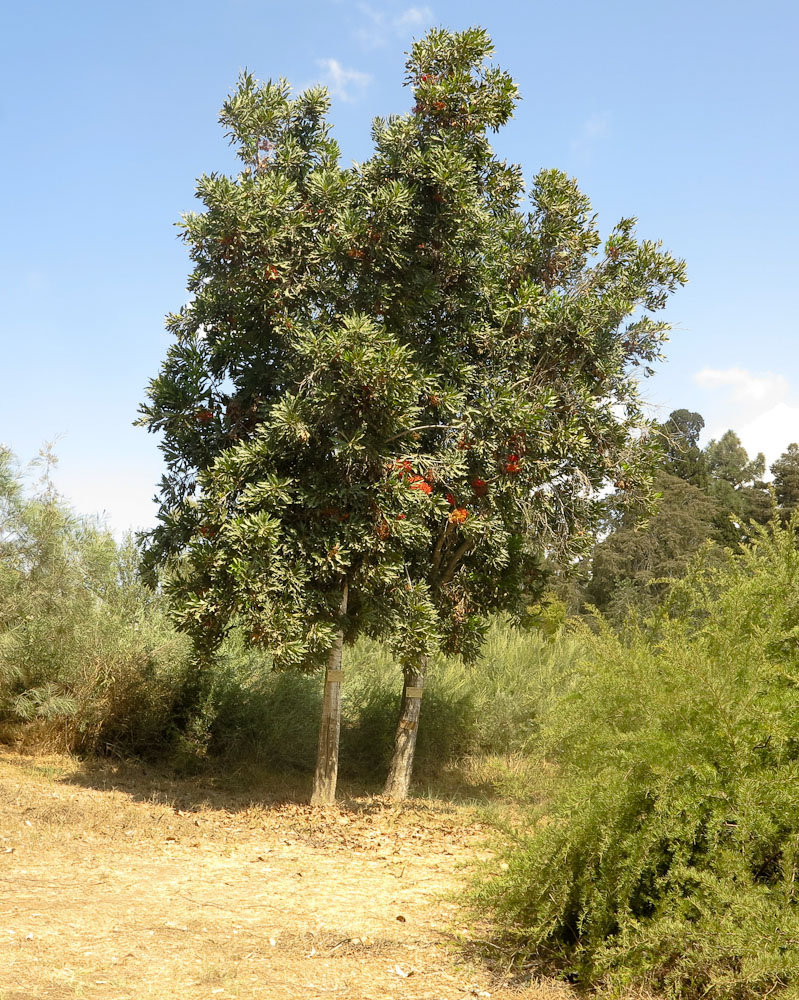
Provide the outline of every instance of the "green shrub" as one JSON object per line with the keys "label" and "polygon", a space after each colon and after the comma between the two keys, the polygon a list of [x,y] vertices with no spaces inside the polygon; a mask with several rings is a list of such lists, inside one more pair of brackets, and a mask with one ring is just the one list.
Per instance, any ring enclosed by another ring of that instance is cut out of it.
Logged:
{"label": "green shrub", "polygon": [[111,534],[90,520],[76,517],[54,492],[47,475],[33,495],[23,491],[23,479],[8,451],[0,451],[0,719],[7,734],[45,740],[62,748],[79,751],[103,751],[111,748],[150,753],[162,746],[173,724],[173,710],[192,670],[188,644],[170,625],[161,599],[138,581],[139,552],[131,540],[118,545]]}
{"label": "green shrub", "polygon": [[[498,621],[489,631],[482,658],[468,668],[459,659],[434,658],[424,693],[415,767],[421,779],[435,777],[443,768],[470,754],[504,754],[521,751],[535,730],[539,709],[568,672],[576,656],[573,638],[548,642],[537,632],[519,632]],[[319,675],[273,672],[268,656],[251,650],[235,634],[228,639],[215,663],[213,681],[205,716],[211,754],[251,758],[276,769],[287,767],[313,771],[323,683]],[[364,638],[345,652],[345,680],[343,698],[340,762],[341,774],[382,781],[390,758],[402,691],[402,670],[385,647]]]}
{"label": "green shrub", "polygon": [[643,622],[630,622],[621,637],[602,624],[581,634],[585,650],[581,667],[543,721],[535,752],[553,774],[549,801],[531,817],[530,827],[517,832],[505,857],[507,869],[484,879],[474,899],[479,909],[490,911],[511,950],[577,981],[621,993],[632,985],[676,997],[748,998],[799,994],[799,576],[798,521],[763,534],[742,556],[710,570],[697,564],[656,615]]}

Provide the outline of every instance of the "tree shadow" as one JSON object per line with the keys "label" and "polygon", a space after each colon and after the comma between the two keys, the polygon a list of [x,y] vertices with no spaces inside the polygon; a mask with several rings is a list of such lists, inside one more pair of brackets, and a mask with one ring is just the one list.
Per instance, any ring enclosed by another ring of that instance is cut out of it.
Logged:
{"label": "tree shadow", "polygon": [[[313,776],[306,772],[270,769],[248,761],[215,761],[195,763],[190,770],[172,765],[129,759],[87,758],[80,761],[77,770],[56,779],[58,783],[105,792],[120,792],[136,802],[165,805],[185,813],[209,809],[235,813],[257,808],[280,809],[290,805],[309,808]],[[411,811],[422,814],[453,815],[465,806],[474,806],[496,797],[489,786],[450,781],[440,785],[434,780],[423,780],[418,783],[413,796],[403,803],[393,803],[381,796],[382,785],[375,780],[346,776],[339,779],[335,809],[362,817],[391,810]]]}

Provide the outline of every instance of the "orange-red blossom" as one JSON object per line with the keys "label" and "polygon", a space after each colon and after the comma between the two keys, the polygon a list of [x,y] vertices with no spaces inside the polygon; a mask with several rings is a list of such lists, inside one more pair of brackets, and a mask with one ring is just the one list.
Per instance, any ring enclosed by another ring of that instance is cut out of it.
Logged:
{"label": "orange-red blossom", "polygon": [[415,475],[410,477],[409,484],[410,489],[420,491],[428,495],[432,493],[432,486],[421,475]]}

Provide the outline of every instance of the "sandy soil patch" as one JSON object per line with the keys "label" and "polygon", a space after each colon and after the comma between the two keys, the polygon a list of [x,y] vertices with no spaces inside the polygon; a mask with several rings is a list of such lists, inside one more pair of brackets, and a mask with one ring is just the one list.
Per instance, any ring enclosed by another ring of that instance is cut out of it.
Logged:
{"label": "sandy soil patch", "polygon": [[297,803],[297,789],[229,791],[235,781],[177,781],[136,767],[84,766],[67,758],[26,758],[0,755],[0,1000],[145,1000],[236,1000],[280,998],[378,1000],[464,1000],[475,997],[563,1000],[571,994],[555,984],[518,984],[465,958],[460,943],[469,933],[452,898],[470,862],[485,854],[485,831],[469,808],[419,800],[397,808],[372,797],[347,797],[339,808],[318,811]]}

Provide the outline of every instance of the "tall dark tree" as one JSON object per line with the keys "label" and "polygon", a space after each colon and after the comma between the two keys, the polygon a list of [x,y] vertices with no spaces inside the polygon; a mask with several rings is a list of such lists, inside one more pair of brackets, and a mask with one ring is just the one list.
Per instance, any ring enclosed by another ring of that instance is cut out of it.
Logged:
{"label": "tall dark tree", "polygon": [[718,504],[707,492],[685,480],[663,471],[656,476],[655,484],[660,494],[658,510],[642,527],[634,523],[622,524],[595,548],[591,562],[591,577],[586,587],[585,598],[601,610],[623,615],[632,605],[643,609],[650,607],[665,594],[669,581],[682,576],[692,558],[702,545],[714,538]]}
{"label": "tall dark tree", "polygon": [[684,409],[679,409],[672,412],[667,420],[659,427],[664,456],[664,470],[670,474],[700,488],[706,488],[708,481],[708,473],[705,455],[699,445],[699,437],[705,425],[703,417],[698,413]]}
{"label": "tall dark tree", "polygon": [[524,213],[522,171],[495,158],[487,137],[510,118],[518,95],[510,76],[488,63],[492,44],[481,28],[458,33],[433,29],[409,54],[406,81],[415,96],[410,113],[373,123],[374,155],[364,164],[342,169],[326,123],[327,96],[318,88],[292,99],[287,86],[243,77],[221,115],[245,165],[238,177],[206,176],[198,184],[204,212],[186,217],[184,233],[194,262],[191,303],[168,321],[176,340],[150,390],[142,421],[162,434],[168,470],[161,489],[161,522],[150,540],[150,560],[170,563],[169,587],[179,623],[208,651],[234,623],[271,651],[276,665],[309,669],[326,662],[325,706],[313,800],[331,801],[335,784],[342,645],[364,631],[391,642],[404,668],[403,699],[387,793],[398,799],[408,792],[427,659],[438,648],[475,656],[491,610],[520,611],[540,575],[542,553],[574,553],[584,548],[604,509],[603,490],[614,483],[625,501],[644,503],[650,494],[649,453],[635,379],[657,357],[668,326],[653,316],[684,278],[684,266],[654,243],[635,239],[633,219],[622,220],[603,244],[586,198],[566,175],[549,169],[537,175]]}
{"label": "tall dark tree", "polygon": [[774,478],[774,489],[781,516],[785,521],[789,520],[794,511],[799,510],[799,444],[792,442],[776,461],[771,465],[770,470]]}

